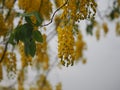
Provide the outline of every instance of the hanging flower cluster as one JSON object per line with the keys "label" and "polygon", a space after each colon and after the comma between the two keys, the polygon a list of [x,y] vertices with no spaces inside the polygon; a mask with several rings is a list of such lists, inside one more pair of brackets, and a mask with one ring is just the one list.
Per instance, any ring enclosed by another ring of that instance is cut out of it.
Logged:
{"label": "hanging flower cluster", "polygon": [[2,14],[0,12],[0,36],[1,36],[6,34],[8,30],[4,22],[4,19]]}
{"label": "hanging flower cluster", "polygon": [[74,44],[74,40],[72,28],[72,25],[67,25],[63,27],[59,27],[57,28],[58,34],[58,56],[60,59],[62,64],[65,65],[67,64],[67,66],[70,65],[74,64],[73,63],[74,57],[73,52],[74,54],[74,47],[73,49]]}
{"label": "hanging flower cluster", "polygon": [[[74,0],[74,4],[72,0],[70,0],[70,6],[69,7],[73,9],[71,9],[73,16],[74,18],[75,16],[76,21],[79,20],[83,20],[87,18],[94,18],[96,11],[97,4],[96,4],[94,0]],[[75,7],[72,6],[73,4],[74,6]],[[76,2],[75,3],[75,1],[76,1]]]}
{"label": "hanging flower cluster", "polygon": [[27,66],[32,64],[32,56],[26,56],[25,52],[24,51],[24,44],[21,42],[18,43],[19,47],[19,51],[21,56],[21,60],[22,68],[26,67]]}
{"label": "hanging flower cluster", "polygon": [[17,78],[18,82],[18,90],[24,90],[24,83],[25,77],[25,73],[24,69],[21,69],[21,70],[18,75],[18,80]]}
{"label": "hanging flower cluster", "polygon": [[83,58],[83,51],[84,51],[86,47],[86,43],[83,41],[83,37],[81,33],[82,32],[78,32],[77,37],[77,39],[75,43],[75,52],[74,50],[75,54],[75,60],[80,60],[78,59]]}
{"label": "hanging flower cluster", "polygon": [[40,75],[40,76],[37,82],[38,86],[37,90],[52,90],[51,84],[50,83],[44,75]]}
{"label": "hanging flower cluster", "polygon": [[35,65],[39,66],[44,70],[48,70],[49,66],[49,57],[47,53],[47,43],[46,38],[47,38],[45,34],[43,36],[43,43],[37,43],[37,48],[36,52],[35,63],[36,61]]}
{"label": "hanging flower cluster", "polygon": [[15,77],[14,74],[16,74],[16,54],[12,52],[7,52],[6,54],[5,61],[4,59],[3,63],[7,68],[8,77],[14,76],[12,77],[14,78]]}
{"label": "hanging flower cluster", "polygon": [[103,22],[102,26],[104,31],[105,35],[107,34],[109,30],[106,22]]}
{"label": "hanging flower cluster", "polygon": [[5,4],[6,8],[11,9],[12,9],[13,5],[14,7],[14,1],[16,0],[5,0]]}
{"label": "hanging flower cluster", "polygon": [[50,19],[50,15],[52,11],[52,2],[51,4],[50,0],[33,0],[35,1],[31,0],[33,1],[29,0],[18,0],[18,3],[19,7],[29,13],[35,11],[39,12],[41,16],[45,19]]}
{"label": "hanging flower cluster", "polygon": [[120,23],[119,20],[116,24],[116,35],[120,35]]}
{"label": "hanging flower cluster", "polygon": [[[76,40],[77,38],[76,46],[75,43],[75,36],[73,32],[74,30],[74,26],[76,22],[77,21],[86,19],[91,18],[93,19],[95,15],[96,11],[97,4],[96,4],[94,0],[60,0],[62,1],[58,0],[54,0],[56,1],[56,6],[58,7],[63,6],[61,5],[67,2],[67,4],[62,8],[62,12],[61,15],[57,16],[55,20],[56,20],[56,27],[58,34],[58,56],[60,59],[62,64],[66,66],[73,65],[73,62],[74,60],[79,58],[82,57],[83,52],[81,52],[85,49],[83,49],[85,45],[85,44],[82,40],[81,35],[80,37],[80,33],[78,34]],[[76,51],[75,49],[76,47]]]}
{"label": "hanging flower cluster", "polygon": [[[0,67],[2,68],[3,65],[4,67],[5,65],[6,69],[8,77],[10,77],[14,78],[16,73],[16,54],[13,52],[11,52],[7,51],[4,57],[4,59],[2,63],[0,64],[1,66]],[[0,46],[0,57],[2,57],[4,49],[3,46]],[[1,71],[1,75],[0,75],[2,78],[2,71],[3,73],[2,69],[1,69],[0,73]]]}

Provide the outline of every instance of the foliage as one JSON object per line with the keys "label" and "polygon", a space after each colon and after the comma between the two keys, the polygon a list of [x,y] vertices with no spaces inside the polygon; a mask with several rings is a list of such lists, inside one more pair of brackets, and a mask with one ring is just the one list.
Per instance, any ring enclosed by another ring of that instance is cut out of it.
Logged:
{"label": "foliage", "polygon": [[[48,0],[0,0],[0,40],[1,38],[0,47],[0,80],[2,80],[4,76],[3,73],[3,69],[5,69],[9,78],[17,78],[17,79],[14,85],[10,86],[14,89],[14,88],[17,83],[18,88],[16,89],[21,90],[25,90],[26,87],[24,87],[27,76],[27,71],[28,66],[34,68],[37,73],[37,77],[35,77],[34,83],[32,86],[28,86],[30,90],[50,90],[55,89],[47,78],[48,75],[50,71],[56,63],[65,66],[72,66],[80,61],[84,64],[86,63],[86,57],[84,56],[84,52],[86,49],[86,44],[83,38],[83,35],[79,27],[79,23],[83,20],[87,22],[86,27],[86,31],[88,35],[94,35],[94,29],[96,29],[95,34],[97,40],[101,39],[100,38],[100,31],[102,30],[104,31],[104,35],[106,36],[109,30],[107,23],[104,19],[111,20],[116,20],[116,35],[120,35],[120,22],[115,19],[120,18],[120,0],[114,0],[112,8],[110,12],[108,13],[103,17],[102,18],[101,13],[97,8],[97,2],[94,1],[96,0],[52,0],[54,1]],[[48,50],[48,37],[53,35],[54,36],[53,34],[47,34],[48,30],[43,31],[43,28],[53,23],[54,23],[55,30],[53,30],[53,32],[57,32],[58,40],[58,60],[55,60],[55,63],[51,64],[50,55],[49,57]],[[60,81],[56,86],[56,90],[62,90],[62,86]],[[102,21],[102,24],[99,23],[95,17],[96,13]],[[17,62],[21,63],[21,67],[17,67]],[[5,87],[5,89],[9,89],[9,87]],[[19,54],[20,58],[19,60],[18,56]],[[56,10],[54,11],[53,6]],[[59,14],[55,13],[59,12]]]}

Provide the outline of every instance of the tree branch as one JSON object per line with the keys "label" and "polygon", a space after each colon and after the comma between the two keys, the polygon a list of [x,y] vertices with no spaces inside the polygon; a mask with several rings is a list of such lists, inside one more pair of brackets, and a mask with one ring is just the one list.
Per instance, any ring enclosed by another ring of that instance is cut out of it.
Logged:
{"label": "tree branch", "polygon": [[5,45],[5,50],[4,48],[3,54],[0,60],[0,64],[2,62],[5,56],[7,50],[8,42],[8,40]]}
{"label": "tree branch", "polygon": [[65,0],[67,1],[61,6],[57,9],[55,11],[52,16],[50,20],[50,22],[48,22],[48,23],[41,26],[42,27],[47,26],[53,22],[54,17],[57,12],[67,4],[69,0]]}

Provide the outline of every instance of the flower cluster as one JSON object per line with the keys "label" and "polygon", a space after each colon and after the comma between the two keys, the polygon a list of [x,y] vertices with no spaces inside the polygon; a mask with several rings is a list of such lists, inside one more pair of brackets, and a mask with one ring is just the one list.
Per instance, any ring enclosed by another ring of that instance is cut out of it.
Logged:
{"label": "flower cluster", "polygon": [[119,35],[120,35],[120,24],[119,20],[116,24],[116,34]]}
{"label": "flower cluster", "polygon": [[18,0],[18,3],[19,7],[29,13],[35,11],[39,12],[42,17],[46,19],[50,19],[50,15],[52,11],[52,2],[51,4],[50,0],[31,0],[33,1],[29,0]]}
{"label": "flower cluster", "polygon": [[[16,74],[16,54],[12,52],[7,52],[5,58],[5,60],[3,62],[7,68],[7,72],[9,77],[12,77],[10,76]],[[14,76],[13,77],[14,79]]]}
{"label": "flower cluster", "polygon": [[104,23],[102,24],[105,35],[107,34],[109,30],[106,22],[102,22]]}
{"label": "flower cluster", "polygon": [[83,41],[83,37],[81,33],[82,32],[78,32],[77,37],[77,39],[75,43],[75,52],[74,50],[75,56],[75,60],[78,60],[83,57],[83,52],[86,47],[86,43]]}
{"label": "flower cluster", "polygon": [[24,79],[25,74],[24,76],[25,72],[24,74],[24,69],[23,69],[19,72],[18,77],[18,90],[24,90],[24,83],[25,77]]}
{"label": "flower cluster", "polygon": [[15,0],[5,0],[5,6],[9,9],[11,9],[13,7],[14,3]]}
{"label": "flower cluster", "polygon": [[58,57],[60,58],[61,62],[64,66],[67,66],[72,65],[74,60],[79,58],[82,57],[83,51],[85,46],[85,42],[82,39],[82,37],[80,33],[78,33],[77,38],[77,40],[75,44],[73,30],[74,30],[74,26],[76,22],[77,21],[89,18],[93,18],[95,16],[96,10],[97,5],[94,0],[54,0],[57,2],[55,2],[57,7],[58,7],[62,6],[66,1],[66,5],[62,8],[62,11],[59,17],[58,15],[55,20],[56,22],[56,27],[58,34]]}
{"label": "flower cluster", "polygon": [[74,57],[73,52],[74,54],[74,47],[73,49],[74,44],[74,40],[72,28],[72,25],[67,25],[63,27],[59,27],[57,28],[58,34],[58,56],[60,59],[62,64],[66,66],[74,64],[73,63]]}
{"label": "flower cluster", "polygon": [[[2,66],[5,66],[7,70],[7,73],[8,77],[13,77],[14,78],[15,73],[16,75],[16,54],[14,52],[10,52],[8,50],[5,54],[4,59],[2,63],[0,63],[0,67],[2,68]],[[1,45],[0,48],[0,57],[2,57],[4,49]],[[1,74],[2,73],[2,70],[0,70]],[[3,75],[0,75],[0,77],[1,76]]]}
{"label": "flower cluster", "polygon": [[79,6],[78,4],[79,8],[78,18],[81,20],[82,18],[82,20],[88,18],[94,18],[96,11],[96,9],[97,5],[94,0],[79,0]]}
{"label": "flower cluster", "polygon": [[40,66],[43,70],[47,70],[49,67],[49,58],[47,52],[47,45],[46,36],[44,33],[43,38],[43,43],[36,43],[36,58],[35,56],[36,67],[37,65]]}
{"label": "flower cluster", "polygon": [[24,50],[24,46],[23,42],[19,42],[18,44],[19,46],[19,50],[21,57],[22,68],[26,67],[27,66],[32,64],[32,56],[28,56],[26,55]]}
{"label": "flower cluster", "polygon": [[8,30],[4,22],[4,19],[2,14],[0,12],[0,36],[1,36],[6,34]]}
{"label": "flower cluster", "polygon": [[52,90],[52,87],[50,83],[47,79],[45,75],[40,75],[40,76],[37,82],[38,86],[38,89],[36,90]]}

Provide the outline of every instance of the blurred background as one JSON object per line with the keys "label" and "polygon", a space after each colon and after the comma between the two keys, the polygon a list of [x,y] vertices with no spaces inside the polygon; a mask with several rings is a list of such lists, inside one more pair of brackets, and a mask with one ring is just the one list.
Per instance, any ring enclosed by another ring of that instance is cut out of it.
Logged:
{"label": "blurred background", "polygon": [[[62,69],[56,68],[51,71],[50,76],[53,80],[54,82],[54,78],[56,81],[56,79],[62,81],[62,84],[63,90],[120,90],[120,37],[116,35],[115,27],[116,23],[116,19],[115,21],[110,21],[106,20],[108,24],[109,30],[108,34],[105,37],[102,31],[101,35],[100,40],[96,40],[95,36],[91,36],[86,34],[85,29],[86,23],[85,21],[81,22],[80,23],[80,27],[84,37],[83,37],[85,41],[87,44],[87,49],[85,53],[86,59],[87,57],[87,62],[86,64],[82,64],[81,62],[71,67],[62,67]],[[105,14],[110,10],[109,5],[113,5],[112,4],[114,0],[95,0],[98,2],[98,6],[99,12],[104,18],[104,14]],[[98,18],[101,16],[97,15],[96,18],[97,19],[99,23],[104,22],[104,19]],[[56,38],[52,41],[55,43],[56,42]],[[120,18],[118,18],[118,22],[120,22]]]}
{"label": "blurred background", "polygon": [[[47,37],[48,43],[48,53],[50,57],[50,64],[53,65],[52,69],[49,71],[48,72],[47,78],[53,86],[55,90],[55,84],[61,82],[62,84],[62,90],[120,90],[120,35],[117,35],[116,32],[116,22],[119,22],[120,24],[120,16],[119,18],[112,21],[109,20],[105,18],[103,18],[111,12],[111,8],[115,0],[94,0],[98,3],[97,14],[95,18],[99,24],[103,24],[101,23],[106,22],[109,29],[109,31],[105,36],[103,30],[101,30],[99,40],[96,38],[95,33],[96,33],[94,29],[92,31],[93,35],[91,35],[88,33],[87,33],[86,29],[87,25],[92,21],[87,20],[81,21],[79,23],[79,27],[83,36],[84,41],[86,42],[87,48],[84,53],[84,58],[85,56],[86,61],[82,63],[82,62],[75,63],[74,66],[71,66],[67,67],[56,65],[59,63],[55,61],[58,60],[57,55],[57,41],[58,41],[56,32],[53,30],[55,30],[54,23],[48,26],[46,26],[48,38]],[[37,72],[32,69],[32,68],[28,66],[27,68],[28,70],[28,76],[24,86],[25,86],[25,90],[29,90],[28,88],[33,84],[36,78]],[[7,76],[6,72],[4,71],[3,70],[4,76],[3,80],[4,81],[0,82],[0,86],[7,87],[13,87],[18,88],[17,87],[16,83],[17,79],[10,79],[6,78]],[[18,66],[17,66],[19,69],[20,62],[16,62],[18,63]],[[41,32],[44,33],[46,33],[46,31]],[[19,58],[21,56],[18,56],[18,60]],[[0,89],[0,90],[4,90],[5,89]],[[17,6],[14,8],[18,8]],[[15,89],[11,89],[9,90],[13,90]],[[16,22],[13,23],[16,24]],[[55,66],[54,64],[55,62]]]}

